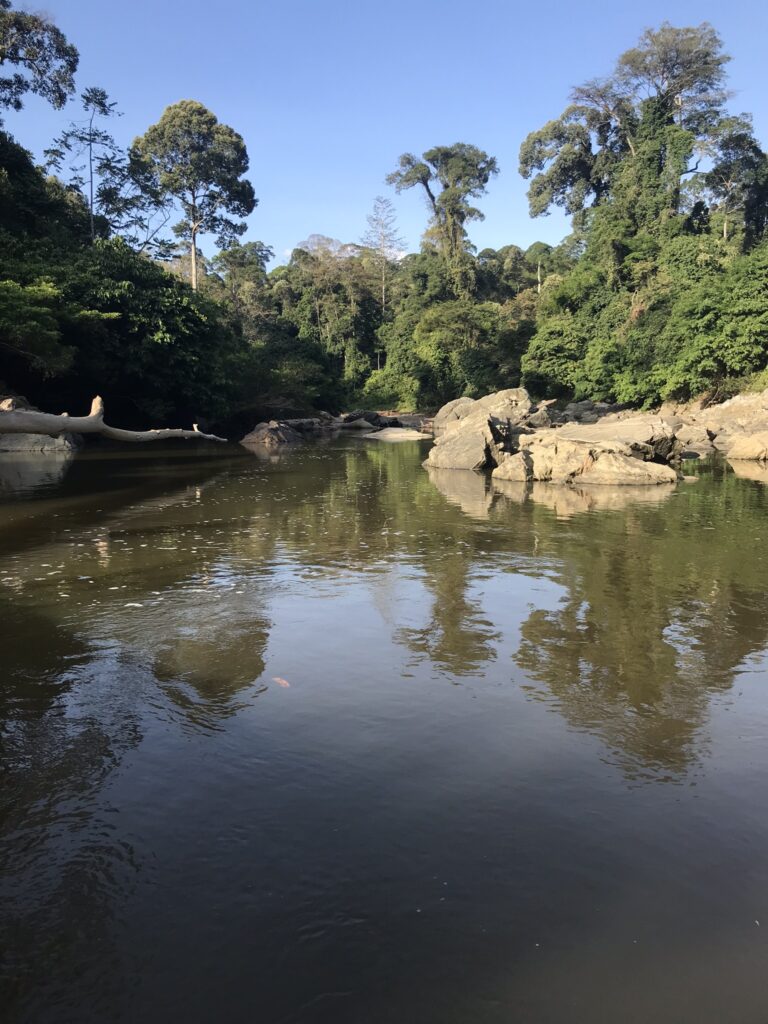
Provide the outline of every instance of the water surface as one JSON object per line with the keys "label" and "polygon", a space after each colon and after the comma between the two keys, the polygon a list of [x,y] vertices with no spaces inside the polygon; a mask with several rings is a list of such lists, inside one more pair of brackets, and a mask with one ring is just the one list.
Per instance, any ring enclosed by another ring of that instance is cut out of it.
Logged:
{"label": "water surface", "polygon": [[11,1022],[255,1021],[348,1024],[765,1024],[768,1015],[768,487],[718,466],[673,489],[499,488],[470,473],[423,471],[419,444],[392,446],[351,439],[296,450],[271,461],[240,451],[138,450],[87,453],[72,462],[4,457],[0,465],[0,739],[2,743],[0,1016]]}

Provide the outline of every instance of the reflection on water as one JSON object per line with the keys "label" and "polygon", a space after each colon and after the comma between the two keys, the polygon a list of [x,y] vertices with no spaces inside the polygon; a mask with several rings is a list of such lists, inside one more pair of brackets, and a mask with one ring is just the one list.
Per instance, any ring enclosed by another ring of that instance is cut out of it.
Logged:
{"label": "reflection on water", "polygon": [[755,481],[764,484],[768,484],[768,465],[762,462],[750,461],[732,460],[729,464],[735,475],[741,478]]}
{"label": "reflection on water", "polygon": [[347,439],[261,460],[240,450],[190,458],[188,451],[91,453],[65,463],[13,458],[0,465],[0,625],[2,632],[2,925],[4,1003],[13,1021],[249,1020],[256,985],[264,1020],[348,1022],[566,1020],[694,1022],[763,1021],[768,1015],[763,966],[768,945],[754,920],[768,919],[768,827],[761,812],[767,776],[765,688],[768,640],[768,488],[719,466],[676,488],[529,488],[464,472],[422,471],[423,445],[369,446]]}

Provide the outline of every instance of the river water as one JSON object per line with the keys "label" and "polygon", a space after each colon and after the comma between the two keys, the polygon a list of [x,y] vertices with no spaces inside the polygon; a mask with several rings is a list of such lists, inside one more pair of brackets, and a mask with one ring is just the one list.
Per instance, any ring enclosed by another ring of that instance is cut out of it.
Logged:
{"label": "river water", "polygon": [[490,489],[485,478],[462,472],[425,473],[419,443],[388,445],[355,439],[298,448],[272,461],[232,450],[91,452],[68,462],[3,457],[0,467],[0,723],[2,746],[1,1016],[4,1022],[261,1022],[270,1024],[764,1024],[768,1019],[768,485],[715,465],[674,489]]}

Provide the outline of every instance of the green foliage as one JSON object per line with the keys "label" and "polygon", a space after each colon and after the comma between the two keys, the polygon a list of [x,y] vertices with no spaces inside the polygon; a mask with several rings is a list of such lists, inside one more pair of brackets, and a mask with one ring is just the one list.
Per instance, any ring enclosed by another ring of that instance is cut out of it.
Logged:
{"label": "green foliage", "polygon": [[[240,242],[245,218],[256,206],[243,138],[195,100],[177,102],[124,153],[103,125],[116,108],[102,88],[82,92],[85,121],[73,121],[49,150],[50,168],[70,171],[67,184],[45,175],[10,137],[0,131],[0,353],[3,375],[45,405],[85,404],[97,390],[128,420],[184,418],[351,406],[429,410],[461,394],[472,396],[523,383],[539,396],[617,400],[642,405],[706,393],[724,395],[765,379],[768,366],[768,159],[754,137],[750,117],[726,111],[725,64],[719,36],[710,25],[677,28],[664,22],[619,57],[610,76],[576,87],[563,114],[527,136],[520,149],[520,172],[530,180],[529,201],[534,217],[559,206],[573,216],[573,232],[559,245],[504,246],[475,253],[467,227],[484,216],[475,204],[498,171],[495,158],[464,142],[403,156],[388,181],[399,191],[418,187],[428,202],[430,221],[419,252],[403,256],[391,202],[378,196],[361,245],[310,234],[285,265],[268,270],[274,252],[261,241]],[[0,103],[16,107],[30,90],[59,105],[72,93],[77,54],[45,17],[11,12],[9,0],[0,0],[0,66],[13,72],[0,80]],[[188,245],[163,265],[147,257],[170,255],[161,229],[176,207],[183,217],[174,230]],[[212,257],[198,250],[199,237],[214,234],[222,251]]]}
{"label": "green foliage", "polygon": [[430,239],[435,242],[446,263],[454,295],[458,299],[470,299],[474,289],[473,263],[468,257],[468,240],[465,226],[467,222],[484,219],[482,212],[468,202],[485,194],[490,178],[498,173],[497,160],[476,147],[462,142],[450,146],[437,146],[425,152],[420,160],[409,152],[400,156],[398,169],[387,176],[387,180],[399,192],[419,185],[423,188],[432,213]]}
{"label": "green foliage", "polygon": [[0,191],[13,202],[3,203],[0,215],[0,352],[4,375],[44,405],[86,407],[95,393],[102,393],[116,413],[136,422],[225,413],[234,400],[250,356],[248,346],[217,304],[192,292],[183,282],[118,239],[90,241],[89,210],[78,192],[65,190],[56,179],[46,177],[32,165],[28,154],[0,132]]}
{"label": "green foliage", "polygon": [[[68,43],[64,35],[46,15],[12,10],[10,0],[0,0],[0,106],[19,111],[23,105],[23,97],[29,92],[39,95],[58,108],[62,107],[74,91],[74,75],[78,66],[79,56],[75,47]],[[14,67],[10,74],[4,72],[7,65]]]}
{"label": "green foliage", "polygon": [[62,371],[71,365],[73,354],[72,350],[61,344],[61,292],[49,281],[41,281],[26,286],[8,280],[0,282],[0,348],[5,349],[21,357],[47,375]]}
{"label": "green foliage", "polygon": [[167,108],[157,124],[150,127],[145,134],[134,141],[130,157],[134,162],[145,167],[160,193],[172,197],[180,204],[183,216],[174,229],[176,234],[189,242],[192,261],[192,287],[197,288],[196,241],[199,234],[214,233],[220,246],[229,244],[245,231],[245,225],[239,220],[252,212],[257,203],[251,183],[243,178],[249,167],[248,155],[242,137],[230,127],[219,123],[215,115],[199,102],[183,100]]}
{"label": "green foliage", "polygon": [[[524,142],[521,152],[522,173],[534,176],[530,194],[532,213],[543,213],[553,202],[571,210],[587,244],[576,265],[542,297],[535,335],[522,362],[524,379],[535,391],[648,405],[668,397],[688,397],[708,390],[722,393],[727,380],[747,377],[765,367],[768,351],[763,231],[766,223],[766,159],[753,137],[748,116],[730,117],[724,110],[724,56],[717,33],[708,25],[679,29],[666,24],[645,33],[637,47],[622,54],[610,79],[590,82],[574,91],[575,107]],[[576,139],[584,159],[574,159]],[[703,154],[709,165],[699,170]]]}

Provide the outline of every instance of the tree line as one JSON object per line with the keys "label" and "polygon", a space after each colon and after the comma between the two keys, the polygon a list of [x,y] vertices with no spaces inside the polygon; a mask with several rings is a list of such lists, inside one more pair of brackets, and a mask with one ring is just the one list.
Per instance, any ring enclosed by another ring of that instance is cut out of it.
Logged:
{"label": "tree line", "polygon": [[[49,407],[66,406],[102,392],[123,419],[208,416],[213,421],[270,409],[283,411],[362,404],[379,408],[432,409],[448,399],[523,384],[539,396],[605,399],[648,405],[669,398],[724,394],[768,380],[768,159],[754,136],[750,116],[730,112],[723,45],[711,25],[677,28],[665,23],[620,56],[611,75],[576,86],[563,113],[523,140],[519,171],[529,182],[530,213],[536,218],[559,206],[572,217],[572,230],[561,244],[475,250],[467,228],[484,216],[477,205],[500,170],[494,157],[467,142],[402,155],[386,180],[396,191],[419,190],[429,215],[419,253],[405,253],[391,200],[379,195],[360,238],[352,243],[312,234],[294,250],[287,264],[268,270],[274,252],[264,242],[240,241],[256,201],[243,137],[195,100],[176,102],[127,149],[118,145],[111,130],[119,108],[101,86],[80,93],[81,111],[50,145],[42,167],[5,131],[0,130],[0,378]],[[21,12],[0,0],[0,107],[19,110],[30,92],[61,108],[74,96],[78,52],[45,16]],[[201,236],[214,236],[218,251],[207,257],[200,248]]]}

